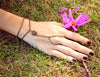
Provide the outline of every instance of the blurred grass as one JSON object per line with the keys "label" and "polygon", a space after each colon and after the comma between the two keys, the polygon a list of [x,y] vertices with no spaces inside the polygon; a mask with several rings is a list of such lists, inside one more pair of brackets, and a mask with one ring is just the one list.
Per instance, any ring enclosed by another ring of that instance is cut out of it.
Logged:
{"label": "blurred grass", "polygon": [[[29,45],[23,41],[5,32],[1,31],[0,32],[0,77],[87,77],[87,75],[82,63],[78,62],[74,64],[72,63],[70,63],[64,60],[59,58],[46,55],[37,49],[34,48]],[[92,18],[92,21],[89,23],[81,27],[79,27],[79,33],[84,36],[90,39],[92,42],[91,46],[88,47],[92,49],[96,52],[94,53],[96,53],[94,57],[89,58],[89,59],[86,63],[92,75],[92,77],[100,77],[100,0],[0,0],[0,8],[1,8],[14,14],[30,19],[36,21],[49,21],[53,20],[58,22],[62,22],[62,19],[60,15],[57,11],[62,9],[65,8],[75,8],[81,6],[81,9],[78,11],[73,13],[74,17],[76,18],[79,14],[83,12],[88,13],[90,18]]]}

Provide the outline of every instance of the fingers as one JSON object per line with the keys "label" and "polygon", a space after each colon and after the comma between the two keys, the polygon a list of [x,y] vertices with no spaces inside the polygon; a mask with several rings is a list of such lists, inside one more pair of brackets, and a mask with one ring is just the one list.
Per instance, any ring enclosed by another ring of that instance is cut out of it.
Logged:
{"label": "fingers", "polygon": [[70,56],[68,56],[56,50],[53,50],[51,51],[53,56],[56,56],[64,59],[70,62],[76,62],[76,59]]}
{"label": "fingers", "polygon": [[62,45],[56,45],[55,49],[60,51],[65,54],[69,56],[71,56],[80,60],[84,60],[83,61],[88,59],[88,56],[78,52],[73,50],[70,48],[66,47]]}
{"label": "fingers", "polygon": [[62,27],[64,26],[60,23],[57,24],[60,25],[61,25],[60,32],[60,34],[62,30],[62,32],[66,38],[76,41],[82,43],[80,44],[89,45],[91,43],[88,39],[74,32],[72,32],[63,28]]}
{"label": "fingers", "polygon": [[52,42],[56,43],[61,44],[72,49],[84,54],[91,56],[95,55],[94,54],[94,51],[86,47],[81,45],[76,42],[72,41],[62,37],[54,37],[50,40],[52,40]]}
{"label": "fingers", "polygon": [[73,40],[81,43],[81,44],[88,45],[90,44],[90,41],[86,38],[74,32],[73,32],[66,30],[65,33],[65,37]]}

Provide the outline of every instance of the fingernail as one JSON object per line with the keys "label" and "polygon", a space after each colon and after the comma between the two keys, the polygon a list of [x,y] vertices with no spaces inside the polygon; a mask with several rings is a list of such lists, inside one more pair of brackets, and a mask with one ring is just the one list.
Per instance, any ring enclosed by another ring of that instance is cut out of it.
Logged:
{"label": "fingernail", "polygon": [[72,59],[73,62],[76,62],[76,59]]}
{"label": "fingernail", "polygon": [[91,41],[89,41],[86,43],[90,45],[91,43]]}
{"label": "fingernail", "polygon": [[89,58],[86,56],[84,56],[83,59],[87,60]]}
{"label": "fingernail", "polygon": [[92,56],[94,55],[94,52],[92,52],[88,53]]}

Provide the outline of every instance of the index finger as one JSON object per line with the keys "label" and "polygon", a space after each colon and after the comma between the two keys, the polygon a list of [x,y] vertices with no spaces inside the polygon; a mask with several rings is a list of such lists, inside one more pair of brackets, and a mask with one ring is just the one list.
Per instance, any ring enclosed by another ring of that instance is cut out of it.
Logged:
{"label": "index finger", "polygon": [[88,41],[90,40],[86,38],[74,32],[73,32],[66,30],[65,33],[65,37],[72,40],[76,41],[82,43],[80,44],[88,45],[92,42]]}
{"label": "index finger", "polygon": [[65,37],[71,40],[73,40],[77,42],[79,42],[84,45],[88,45],[92,42],[88,41],[90,40],[82,36],[77,33],[67,30],[62,27],[63,24],[60,23],[59,25],[61,25],[61,29],[60,27],[61,30],[60,30],[64,35]]}

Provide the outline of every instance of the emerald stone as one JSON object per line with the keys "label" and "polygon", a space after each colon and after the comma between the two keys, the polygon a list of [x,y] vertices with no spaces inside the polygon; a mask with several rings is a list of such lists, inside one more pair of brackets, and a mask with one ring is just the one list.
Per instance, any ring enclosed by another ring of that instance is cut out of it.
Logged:
{"label": "emerald stone", "polygon": [[34,31],[32,31],[32,35],[36,35],[36,32]]}

